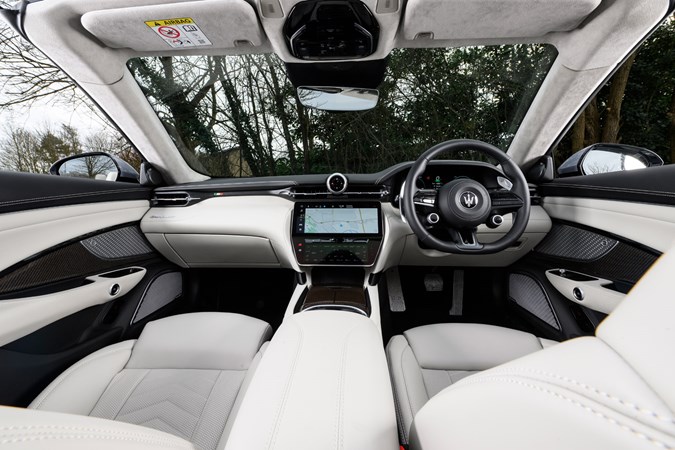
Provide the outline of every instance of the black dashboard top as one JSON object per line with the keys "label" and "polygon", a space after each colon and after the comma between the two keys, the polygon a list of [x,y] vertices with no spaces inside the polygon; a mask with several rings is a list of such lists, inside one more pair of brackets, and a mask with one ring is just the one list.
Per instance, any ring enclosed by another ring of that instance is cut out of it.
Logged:
{"label": "black dashboard top", "polygon": [[[238,195],[249,194],[273,194],[294,197],[295,190],[317,196],[325,193],[329,198],[339,196],[329,193],[325,183],[330,174],[312,174],[310,175],[278,176],[247,178],[223,178],[156,188],[157,193],[181,191],[199,193],[217,193]],[[423,176],[418,182],[426,188],[437,187],[457,177],[469,177],[481,182],[488,187],[497,187],[497,176],[504,176],[500,169],[491,164],[477,161],[436,160],[430,162]],[[384,201],[392,201],[414,162],[403,162],[377,173],[367,174],[345,174],[349,185],[344,193],[339,197],[349,197],[350,193],[371,194],[380,193],[379,197]]]}

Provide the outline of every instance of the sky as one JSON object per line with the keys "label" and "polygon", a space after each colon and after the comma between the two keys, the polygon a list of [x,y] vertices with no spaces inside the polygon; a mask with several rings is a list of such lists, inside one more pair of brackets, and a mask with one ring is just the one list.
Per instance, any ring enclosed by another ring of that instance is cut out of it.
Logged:
{"label": "sky", "polygon": [[33,130],[48,128],[57,129],[63,124],[69,125],[77,129],[82,137],[98,133],[104,130],[110,130],[99,117],[83,104],[75,105],[54,104],[43,101],[37,101],[29,107],[24,105],[12,107],[6,110],[0,110],[0,140],[7,131],[7,125]]}

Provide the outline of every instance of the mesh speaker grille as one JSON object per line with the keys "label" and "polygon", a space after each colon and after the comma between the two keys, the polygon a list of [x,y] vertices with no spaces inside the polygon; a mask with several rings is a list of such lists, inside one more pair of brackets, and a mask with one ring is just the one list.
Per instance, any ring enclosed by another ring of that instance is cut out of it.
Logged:
{"label": "mesh speaker grille", "polygon": [[556,257],[581,261],[591,261],[599,259],[606,255],[617,246],[618,241],[587,230],[563,224],[555,224],[544,240],[535,250],[536,252]]}
{"label": "mesh speaker grille", "polygon": [[521,307],[534,315],[555,329],[560,331],[560,325],[550,304],[545,292],[539,283],[533,278],[526,274],[510,274],[509,281],[509,298]]}
{"label": "mesh speaker grille", "polygon": [[161,275],[153,280],[143,296],[131,323],[136,323],[156,311],[170,303],[182,295],[183,280],[181,272],[169,272]]}
{"label": "mesh speaker grille", "polygon": [[88,251],[100,259],[109,260],[127,258],[152,253],[152,249],[146,242],[144,237],[136,225],[113,230],[82,240],[81,243]]}

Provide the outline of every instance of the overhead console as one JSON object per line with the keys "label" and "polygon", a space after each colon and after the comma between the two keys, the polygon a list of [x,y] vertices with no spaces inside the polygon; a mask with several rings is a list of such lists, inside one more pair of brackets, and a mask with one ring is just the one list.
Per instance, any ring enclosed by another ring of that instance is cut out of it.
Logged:
{"label": "overhead console", "polygon": [[299,202],[295,203],[292,225],[292,239],[294,252],[299,265],[333,265],[370,266],[374,264],[382,243],[382,214],[380,202],[370,201],[347,201],[333,200],[327,201]]}
{"label": "overhead console", "polygon": [[305,60],[327,60],[361,58],[372,55],[377,47],[379,36],[379,26],[372,13],[366,5],[358,0],[335,0],[329,1],[312,0],[297,3],[289,15],[284,27],[284,36],[290,52],[297,58]]}
{"label": "overhead console", "polygon": [[259,16],[264,30],[275,53],[286,63],[332,64],[338,62],[384,60],[393,48],[401,16],[402,4],[399,0],[259,0]]}

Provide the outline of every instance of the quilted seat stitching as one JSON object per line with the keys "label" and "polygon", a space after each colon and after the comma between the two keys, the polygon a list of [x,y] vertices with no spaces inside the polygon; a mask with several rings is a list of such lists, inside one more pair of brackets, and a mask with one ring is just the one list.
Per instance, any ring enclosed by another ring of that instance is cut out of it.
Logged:
{"label": "quilted seat stitching", "polygon": [[89,359],[82,360],[72,366],[61,375],[62,378],[53,385],[47,388],[43,395],[33,407],[34,409],[38,409],[62,383],[78,370],[89,365],[89,364],[102,358],[117,353],[126,351],[130,352],[134,344],[132,343],[131,347],[123,347],[101,353]]}

